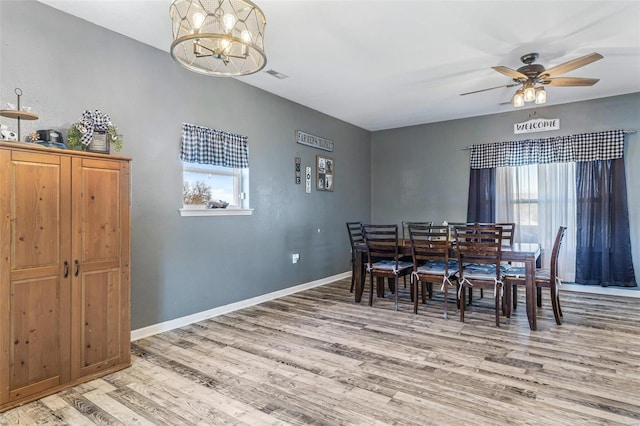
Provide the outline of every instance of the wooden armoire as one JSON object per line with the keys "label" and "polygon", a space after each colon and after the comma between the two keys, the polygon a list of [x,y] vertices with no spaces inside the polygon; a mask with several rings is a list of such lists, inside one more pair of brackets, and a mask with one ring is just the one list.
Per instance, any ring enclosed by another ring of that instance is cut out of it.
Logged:
{"label": "wooden armoire", "polygon": [[0,412],[63,389],[126,367],[130,362],[130,159],[108,155],[47,148],[35,144],[0,142]]}

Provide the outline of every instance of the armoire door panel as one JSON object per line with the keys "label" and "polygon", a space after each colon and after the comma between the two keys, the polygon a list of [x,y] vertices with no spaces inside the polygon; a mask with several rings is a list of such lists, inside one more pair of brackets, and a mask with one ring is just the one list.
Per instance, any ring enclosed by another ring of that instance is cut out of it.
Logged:
{"label": "armoire door panel", "polygon": [[81,240],[81,262],[96,262],[113,260],[120,258],[120,222],[119,218],[120,206],[119,188],[120,172],[118,163],[92,160],[83,160],[80,195],[81,199],[79,205],[81,209],[78,225],[82,227]]}
{"label": "armoire door panel", "polygon": [[[120,162],[84,158],[74,159],[72,167],[74,204],[73,218],[73,258],[79,262],[74,268],[72,323],[72,379],[93,374],[112,366],[128,361],[128,344],[129,336],[123,339],[123,334],[128,331],[128,315],[122,316],[123,306],[128,307],[128,286],[122,285],[123,261],[123,233],[121,228],[123,208],[130,208],[121,201],[122,186],[128,187],[128,174],[124,173]],[[127,251],[127,268],[128,272],[128,255]]]}
{"label": "armoire door panel", "polygon": [[58,265],[60,261],[60,232],[61,212],[60,205],[61,193],[61,164],[41,164],[32,162],[14,161],[12,165],[12,181],[15,186],[12,195],[11,205],[12,225],[12,270],[51,265]]}
{"label": "armoire door panel", "polygon": [[71,208],[70,204],[71,162],[68,157],[25,151],[11,151],[3,149],[0,153],[0,209],[3,221],[0,231],[0,257],[3,261],[0,277],[0,405],[58,385],[70,379],[70,336],[60,331],[70,327],[70,278],[64,279],[65,259],[68,265],[71,254],[70,235]]}
{"label": "armoire door panel", "polygon": [[60,278],[55,276],[25,281],[16,281],[11,283],[11,337],[10,372],[10,391],[14,394],[20,389],[51,379],[59,382],[60,368],[60,309],[59,305],[60,293]]}
{"label": "armoire door panel", "polygon": [[73,377],[86,375],[120,362],[122,323],[123,319],[120,313],[122,298],[119,267],[105,271],[84,272],[79,275],[79,288],[73,290],[79,296],[73,309],[72,324],[80,326],[75,331],[79,349],[72,359],[73,368],[72,373]]}

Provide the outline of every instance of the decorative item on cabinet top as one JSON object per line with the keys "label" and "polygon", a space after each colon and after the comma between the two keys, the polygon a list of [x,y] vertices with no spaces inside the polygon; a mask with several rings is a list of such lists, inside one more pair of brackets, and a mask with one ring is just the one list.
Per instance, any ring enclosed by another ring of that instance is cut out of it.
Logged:
{"label": "decorative item on cabinet top", "polygon": [[21,120],[36,120],[40,117],[33,112],[31,107],[25,106],[21,106],[21,97],[23,92],[20,88],[16,88],[15,93],[17,97],[17,105],[7,102],[7,109],[0,109],[0,116],[17,119],[17,135],[13,132],[5,128],[2,129],[1,135],[3,139],[13,141],[21,141]]}
{"label": "decorative item on cabinet top", "polygon": [[108,153],[112,144],[116,151],[121,151],[123,143],[123,135],[118,132],[118,128],[111,121],[110,117],[99,110],[90,111],[85,109],[79,122],[73,123],[69,129],[67,139],[67,144],[70,149],[83,150],[94,152]]}

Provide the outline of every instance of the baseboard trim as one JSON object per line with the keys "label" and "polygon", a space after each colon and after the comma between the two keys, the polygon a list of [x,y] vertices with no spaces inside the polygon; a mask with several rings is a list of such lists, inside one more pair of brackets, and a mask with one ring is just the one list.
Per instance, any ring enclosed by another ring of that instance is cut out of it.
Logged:
{"label": "baseboard trim", "polygon": [[252,298],[211,309],[160,323],[152,325],[131,331],[131,341],[133,341],[174,329],[211,318],[279,298],[339,280],[350,277],[351,271],[346,272],[288,288]]}
{"label": "baseboard trim", "polygon": [[579,292],[584,293],[605,295],[629,297],[632,298],[640,298],[640,291],[635,287],[631,289],[622,287],[607,287],[573,284],[562,283],[560,290],[563,291]]}

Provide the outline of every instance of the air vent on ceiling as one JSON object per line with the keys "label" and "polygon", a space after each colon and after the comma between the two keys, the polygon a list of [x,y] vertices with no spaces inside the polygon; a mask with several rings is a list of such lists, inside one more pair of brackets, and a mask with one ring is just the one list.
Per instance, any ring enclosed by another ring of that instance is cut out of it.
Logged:
{"label": "air vent on ceiling", "polygon": [[266,71],[265,72],[279,79],[283,79],[288,78],[288,76],[277,71],[275,70],[271,69]]}

